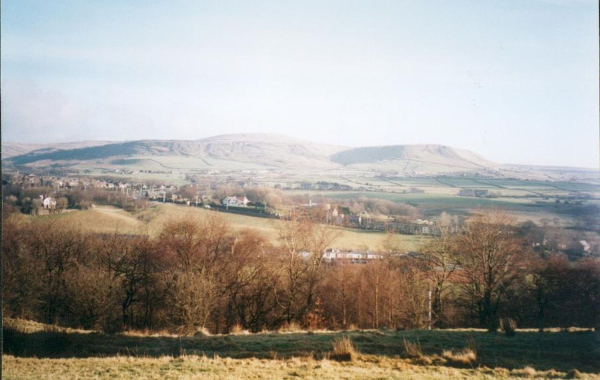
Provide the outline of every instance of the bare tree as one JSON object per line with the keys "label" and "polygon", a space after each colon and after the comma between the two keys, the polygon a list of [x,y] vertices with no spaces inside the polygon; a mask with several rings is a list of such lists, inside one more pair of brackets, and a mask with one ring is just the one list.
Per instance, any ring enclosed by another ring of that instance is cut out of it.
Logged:
{"label": "bare tree", "polygon": [[152,323],[152,318],[157,304],[156,299],[156,287],[159,276],[164,267],[164,262],[154,242],[146,236],[142,236],[130,240],[114,264],[114,276],[120,279],[121,289],[121,309],[122,323],[124,327],[149,328]]}
{"label": "bare tree", "polygon": [[[235,256],[237,237],[231,233],[231,227],[224,219],[216,214],[204,219],[182,219],[172,221],[165,226],[160,235],[163,252],[170,264],[169,282],[172,286],[170,292],[173,302],[171,321],[179,330],[191,331],[195,328],[205,327],[212,313],[220,314],[221,310],[216,307],[220,298],[227,293],[227,283],[231,277],[228,269],[236,264]],[[219,317],[215,316],[218,325]]]}
{"label": "bare tree", "polygon": [[186,272],[174,274],[172,281],[171,292],[171,321],[180,333],[189,333],[206,326],[212,311],[215,306],[217,295],[217,285],[214,279],[202,270],[198,272]]}
{"label": "bare tree", "polygon": [[504,294],[513,283],[519,272],[519,266],[523,261],[527,251],[520,238],[516,235],[513,222],[506,213],[498,211],[492,211],[482,214],[478,214],[468,221],[462,233],[456,236],[455,255],[461,268],[461,274],[463,278],[463,288],[470,298],[473,307],[477,312],[480,324],[492,332],[497,330],[499,325],[498,312]]}
{"label": "bare tree", "polygon": [[420,249],[421,254],[427,279],[429,280],[432,292],[432,302],[431,307],[435,324],[440,325],[444,325],[444,301],[449,291],[450,280],[457,268],[459,258],[456,257],[457,250],[455,246],[456,243],[446,228],[443,228],[440,238],[431,240]]}
{"label": "bare tree", "polygon": [[341,235],[341,230],[330,226],[316,223],[305,217],[293,217],[291,220],[281,225],[279,233],[282,244],[280,255],[280,264],[286,284],[285,291],[278,294],[277,301],[284,312],[284,318],[288,324],[294,320],[301,321],[307,311],[314,306],[315,292],[322,278],[323,258],[323,252]]}

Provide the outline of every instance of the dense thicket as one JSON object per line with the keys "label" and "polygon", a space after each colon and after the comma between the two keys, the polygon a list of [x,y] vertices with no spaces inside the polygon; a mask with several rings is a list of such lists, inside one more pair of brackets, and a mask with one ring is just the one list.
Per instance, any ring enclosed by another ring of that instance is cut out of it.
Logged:
{"label": "dense thicket", "polygon": [[334,243],[338,230],[298,218],[284,223],[276,247],[256,231],[234,232],[230,225],[216,215],[203,219],[179,220],[168,222],[157,237],[84,233],[64,219],[49,217],[30,219],[16,213],[4,218],[2,231],[3,315],[112,332],[127,329],[167,329],[183,333],[192,333],[204,328],[214,332],[226,332],[236,325],[254,331],[298,324],[306,328],[426,328],[430,322],[436,327],[480,326],[495,330],[501,318],[510,317],[521,327],[570,326],[595,327],[600,326],[600,261],[590,258],[573,262],[558,254],[533,251],[530,236],[514,228],[503,215],[496,213],[475,217],[458,233],[446,233],[421,248],[418,254],[400,254],[394,244],[384,244],[384,258],[367,263],[325,262],[321,253]]}

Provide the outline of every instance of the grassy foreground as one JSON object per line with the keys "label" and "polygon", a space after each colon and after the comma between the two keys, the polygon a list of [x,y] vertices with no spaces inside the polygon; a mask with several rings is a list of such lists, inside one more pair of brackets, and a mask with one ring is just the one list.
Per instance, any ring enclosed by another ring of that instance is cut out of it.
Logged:
{"label": "grassy foreground", "polygon": [[177,358],[166,356],[155,358],[120,357],[76,359],[40,359],[3,356],[3,379],[36,379],[41,378],[76,379],[128,379],[133,378],[156,379],[295,379],[299,378],[314,379],[486,379],[494,378],[509,379],[536,378],[540,379],[557,378],[600,378],[598,375],[580,374],[576,372],[564,373],[553,371],[537,371],[531,368],[509,370],[502,368],[493,369],[489,368],[462,369],[440,366],[410,364],[405,361],[382,358],[359,360],[349,363],[341,363],[325,359],[317,360],[308,357],[279,360],[253,359],[210,358],[203,356],[182,356]]}
{"label": "grassy foreground", "polygon": [[[268,332],[257,334],[203,335],[186,337],[164,334],[129,333],[110,335],[95,332],[54,328],[29,322],[9,321],[4,337],[3,378],[14,379],[55,378],[257,378],[313,378],[318,379],[413,378],[417,379],[458,378],[600,378],[600,342],[593,331],[552,332],[542,333],[521,330],[513,337],[476,330],[396,331],[369,330],[338,332]],[[337,362],[332,342],[348,337],[355,351],[346,361]]]}

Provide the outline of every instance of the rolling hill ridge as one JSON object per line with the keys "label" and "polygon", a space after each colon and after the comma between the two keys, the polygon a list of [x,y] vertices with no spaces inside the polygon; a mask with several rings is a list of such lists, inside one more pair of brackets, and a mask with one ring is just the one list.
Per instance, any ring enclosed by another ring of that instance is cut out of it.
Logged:
{"label": "rolling hill ridge", "polygon": [[[378,173],[405,175],[466,175],[479,174],[488,176],[513,175],[519,171],[527,172],[524,177],[540,171],[548,171],[541,168],[529,167],[525,169],[493,162],[473,152],[442,145],[398,145],[350,148],[345,146],[321,144],[276,134],[229,134],[194,140],[146,140],[119,142],[87,142],[38,145],[2,142],[3,167],[42,168],[67,167],[77,169],[93,167],[108,170],[125,167],[132,171],[136,170],[173,169],[185,171],[194,171],[207,169],[225,171],[248,170],[266,170],[336,174],[353,173]],[[537,175],[536,178],[550,178],[548,174]]]}

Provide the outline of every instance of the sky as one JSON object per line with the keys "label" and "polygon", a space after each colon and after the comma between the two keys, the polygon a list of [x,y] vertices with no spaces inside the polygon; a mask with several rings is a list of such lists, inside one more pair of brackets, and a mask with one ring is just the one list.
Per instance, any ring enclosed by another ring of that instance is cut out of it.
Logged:
{"label": "sky", "polygon": [[47,143],[88,140],[197,139],[228,133],[279,133],[316,142],[354,147],[405,144],[440,144],[471,150],[495,162],[599,168],[599,115],[598,4],[596,0],[507,0],[275,1],[216,1],[6,0],[1,2],[1,39],[2,140],[14,142]]}

